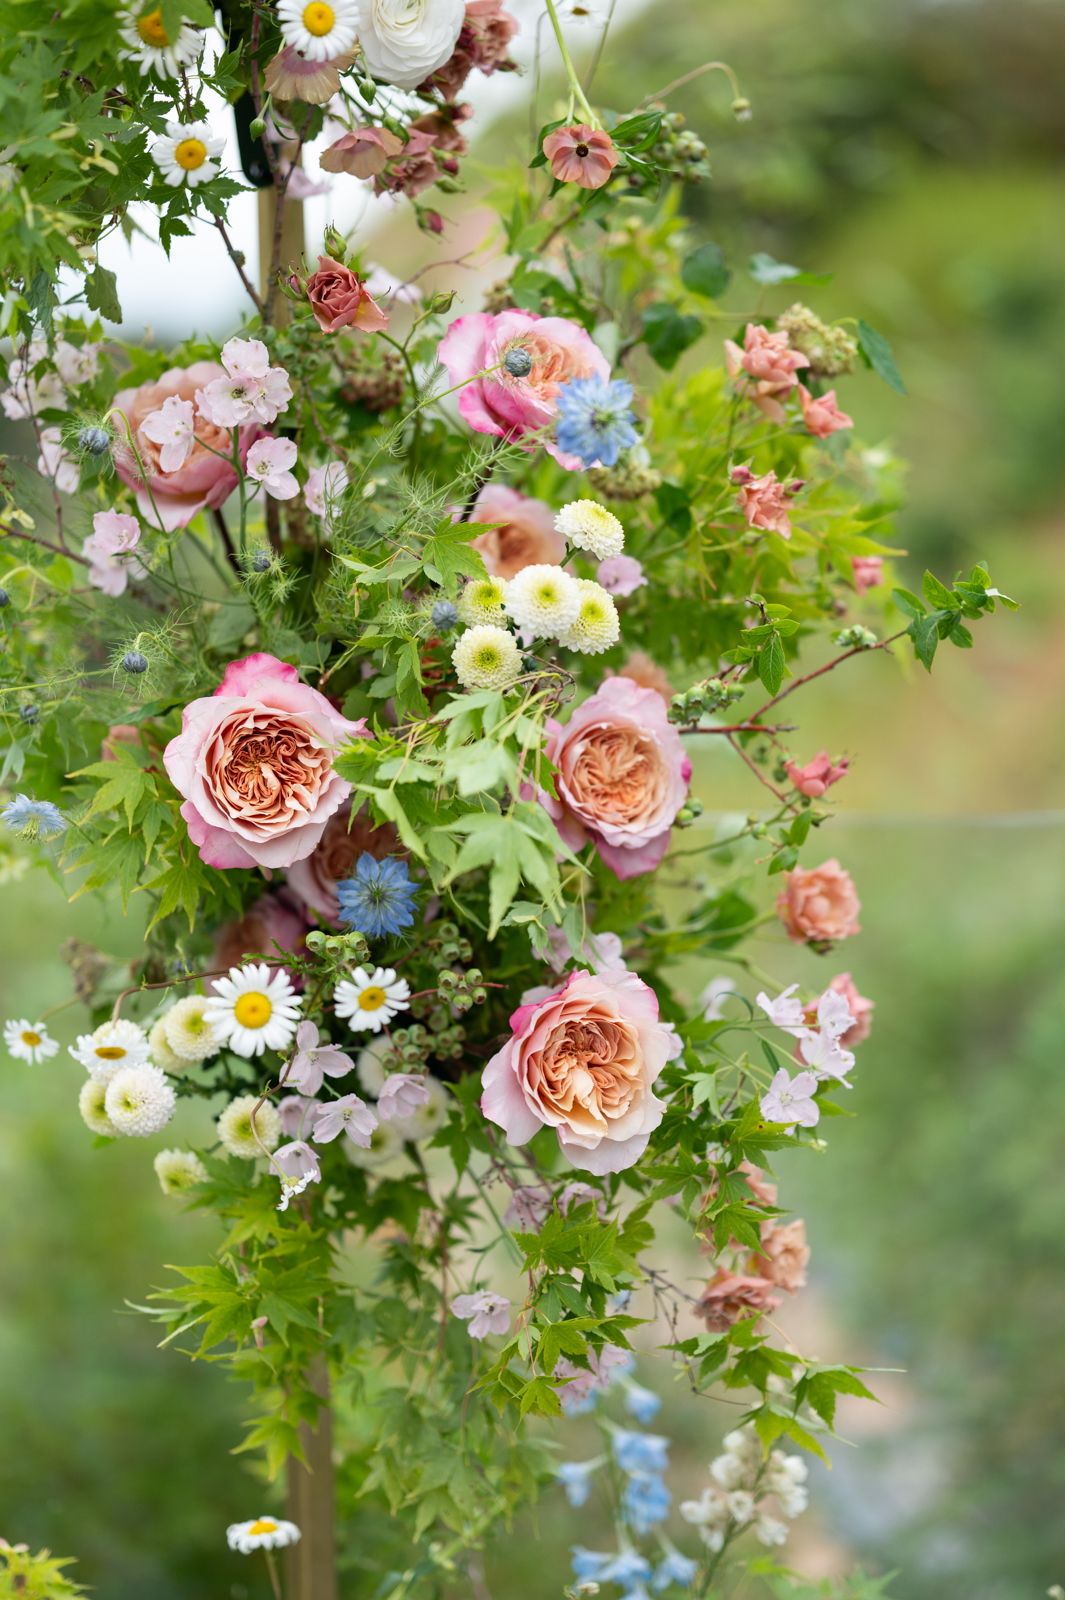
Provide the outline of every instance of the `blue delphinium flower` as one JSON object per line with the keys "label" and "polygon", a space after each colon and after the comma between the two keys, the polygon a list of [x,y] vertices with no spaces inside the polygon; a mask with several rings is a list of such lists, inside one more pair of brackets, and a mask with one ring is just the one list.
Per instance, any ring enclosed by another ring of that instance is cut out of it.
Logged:
{"label": "blue delphinium flower", "polygon": [[52,802],[35,800],[24,794],[17,794],[15,798],[6,805],[0,815],[10,828],[18,833],[24,838],[34,840],[49,840],[63,833],[69,825],[68,821]]}
{"label": "blue delphinium flower", "polygon": [[657,1524],[667,1519],[672,1499],[671,1492],[661,1477],[654,1473],[638,1473],[631,1476],[622,1497],[622,1505],[626,1519],[639,1537],[645,1535]]}
{"label": "blue delphinium flower", "polygon": [[413,903],[417,893],[417,886],[410,882],[407,863],[390,856],[379,862],[365,851],[359,858],[353,877],[335,885],[340,908],[339,920],[369,938],[396,934],[413,923]]}
{"label": "blue delphinium flower", "polygon": [[663,1436],[642,1433],[615,1428],[612,1441],[615,1459],[625,1473],[646,1473],[657,1474],[667,1471],[669,1466],[668,1449],[671,1441]]}
{"label": "blue delphinium flower", "polygon": [[557,446],[565,452],[579,456],[586,467],[598,462],[607,467],[615,465],[621,452],[635,445],[638,439],[630,406],[633,396],[633,386],[624,380],[608,381],[598,375],[583,379],[573,379],[561,385],[556,400],[559,417],[556,433]]}
{"label": "blue delphinium flower", "polygon": [[661,1594],[672,1582],[683,1588],[689,1587],[700,1564],[674,1549],[670,1549],[656,1570],[651,1586],[656,1594]]}
{"label": "blue delphinium flower", "polygon": [[626,1409],[642,1426],[650,1425],[661,1406],[662,1402],[659,1396],[652,1391],[628,1379],[624,1384],[625,1392],[624,1404]]}
{"label": "blue delphinium flower", "polygon": [[580,1545],[571,1547],[572,1569],[578,1581],[597,1580],[613,1559],[610,1554],[591,1551]]}
{"label": "blue delphinium flower", "polygon": [[563,1484],[570,1506],[577,1507],[584,1505],[590,1494],[592,1475],[606,1458],[600,1457],[586,1462],[567,1462],[559,1464],[556,1470],[556,1479]]}
{"label": "blue delphinium flower", "polygon": [[636,1551],[631,1549],[620,1552],[595,1574],[588,1574],[604,1581],[616,1583],[627,1589],[633,1585],[650,1578],[652,1570],[650,1562]]}

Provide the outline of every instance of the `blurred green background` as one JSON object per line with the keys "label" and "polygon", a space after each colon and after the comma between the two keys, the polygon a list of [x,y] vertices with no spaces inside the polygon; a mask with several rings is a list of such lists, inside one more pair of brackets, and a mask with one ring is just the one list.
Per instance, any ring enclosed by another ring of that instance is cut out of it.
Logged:
{"label": "blurred green background", "polygon": [[[860,1117],[831,1124],[828,1156],[780,1162],[784,1201],[805,1215],[813,1247],[811,1286],[786,1313],[801,1348],[899,1370],[877,1380],[886,1406],[849,1410],[833,1473],[813,1470],[813,1510],[797,1525],[789,1556],[812,1574],[844,1571],[856,1560],[901,1571],[891,1588],[903,1600],[1029,1600],[1065,1578],[1065,1377],[1059,1352],[1065,1313],[1065,814],[1033,816],[1062,806],[1065,426],[1065,5],[1060,0],[919,4],[898,0],[659,0],[608,44],[598,85],[605,101],[622,109],[712,55],[732,63],[756,109],[753,122],[735,125],[724,80],[712,73],[672,97],[711,147],[715,181],[684,196],[694,230],[721,243],[736,266],[755,248],[836,277],[808,299],[822,314],[863,314],[892,340],[911,393],[903,401],[867,374],[842,382],[839,396],[870,444],[889,443],[912,463],[901,535],[914,588],[926,563],[943,577],[981,557],[1025,609],[980,625],[973,655],[938,660],[933,678],[866,658],[804,698],[802,757],[824,746],[856,757],[823,848],[851,869],[863,899],[865,933],[825,964],[771,936],[754,956],[784,982],[850,970],[878,1007],[849,1105]],[[240,1396],[209,1366],[157,1349],[155,1332],[123,1303],[141,1301],[168,1261],[193,1262],[210,1246],[211,1228],[163,1199],[142,1146],[92,1147],[74,1106],[81,1071],[68,1059],[33,1068],[4,1059],[0,1073],[0,1534],[79,1556],[78,1575],[106,1600],[238,1600],[264,1592],[251,1565],[221,1549],[224,1524],[257,1512],[262,1492],[245,1459],[228,1453],[240,1440]],[[42,875],[0,887],[0,995],[5,1016],[31,1016],[70,993],[56,947],[71,933],[132,956],[139,930],[99,901],[66,908],[61,891]],[[571,1512],[553,1489],[540,1511],[486,1557],[490,1592],[516,1600],[558,1593],[571,1541],[596,1544],[595,1514]],[[675,1499],[698,1493],[723,1418],[694,1407],[646,1362],[641,1377],[670,1395],[661,1429],[678,1439]],[[698,755],[699,792],[710,810],[759,803],[721,755]],[[80,1023],[77,1008],[55,1019],[64,1045]],[[596,1444],[571,1433],[565,1455],[591,1454]],[[714,354],[706,344],[685,356],[685,370]]]}

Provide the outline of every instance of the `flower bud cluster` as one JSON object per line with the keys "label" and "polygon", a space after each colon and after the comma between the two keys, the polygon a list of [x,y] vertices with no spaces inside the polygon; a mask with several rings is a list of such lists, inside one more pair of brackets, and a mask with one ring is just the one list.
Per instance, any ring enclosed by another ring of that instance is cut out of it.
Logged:
{"label": "flower bud cluster", "polygon": [[879,642],[875,633],[861,625],[855,625],[835,632],[831,636],[832,642],[841,648],[851,649],[858,648],[871,648]]}
{"label": "flower bud cluster", "polygon": [[339,395],[348,404],[358,404],[371,413],[380,413],[400,405],[404,397],[405,381],[402,357],[397,352],[381,351],[367,340],[338,358],[344,378]]}
{"label": "flower bud cluster", "polygon": [[335,962],[338,967],[345,967],[351,964],[368,963],[369,945],[362,933],[327,934],[321,930],[313,930],[306,935],[305,942],[307,949],[315,955]]}
{"label": "flower bud cluster", "polygon": [[858,347],[854,338],[839,327],[825,324],[812,310],[797,302],[777,318],[777,330],[787,333],[790,347],[808,356],[810,375],[831,378],[853,373],[857,362]]}
{"label": "flower bud cluster", "polygon": [[702,801],[690,795],[686,803],[677,814],[674,820],[674,826],[682,828],[691,826],[694,821],[703,814],[704,807]]}
{"label": "flower bud cluster", "polygon": [[721,710],[742,697],[744,690],[742,684],[726,683],[715,677],[696,684],[686,691],[673,695],[668,712],[669,721],[676,723],[686,723],[696,721],[703,715]]}
{"label": "flower bud cluster", "polygon": [[693,132],[685,127],[686,118],[680,112],[670,112],[663,117],[659,142],[654,146],[653,155],[658,166],[688,184],[698,184],[711,175],[707,146]]}
{"label": "flower bud cluster", "polygon": [[662,485],[662,474],[650,466],[650,455],[645,448],[639,445],[628,451],[622,453],[614,467],[592,467],[587,476],[597,492],[609,499],[631,501],[656,492]]}
{"label": "flower bud cluster", "polygon": [[761,1442],[750,1425],[724,1437],[724,1453],[713,1460],[709,1469],[713,1484],[705,1489],[700,1499],[681,1503],[681,1516],[695,1526],[711,1551],[721,1551],[727,1539],[745,1525],[753,1524],[755,1535],[767,1547],[783,1545],[790,1531],[765,1503],[772,1495],[785,1518],[794,1519],[807,1510],[808,1494],[805,1485],[808,1470],[804,1459],[774,1450],[765,1462]]}

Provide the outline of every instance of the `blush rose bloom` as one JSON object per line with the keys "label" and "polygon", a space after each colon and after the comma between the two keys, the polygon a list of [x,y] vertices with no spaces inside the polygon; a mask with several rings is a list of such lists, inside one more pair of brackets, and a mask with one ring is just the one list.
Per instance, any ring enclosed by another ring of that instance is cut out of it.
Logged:
{"label": "blush rose bloom", "polygon": [[262,652],[230,664],[215,695],[193,701],[183,711],[183,731],[165,748],[164,763],[172,782],[186,800],[180,811],[203,860],[215,868],[256,867],[285,868],[313,853],[329,821],[349,796],[351,786],[333,771],[333,753],[349,738],[368,735],[364,719],[354,723],[340,715],[324,696],[299,682],[296,668]]}
{"label": "blush rose bloom", "polygon": [[[203,360],[187,368],[172,368],[156,382],[118,391],[113,406],[126,417],[147,476],[147,488],[121,421],[118,425],[114,451],[115,465],[121,480],[136,491],[138,508],[143,519],[157,527],[157,512],[165,532],[186,526],[201,510],[221,507],[237,485],[237,476],[230,462],[212,453],[212,449],[231,457],[232,445],[230,433],[198,416],[195,420],[196,440],[182,468],[166,474],[161,466],[162,445],[151,441],[141,425],[171,397],[194,402],[197,390],[228,376],[220,364]],[[240,462],[245,462],[248,449],[263,431],[256,421],[239,429]]]}
{"label": "blush rose bloom", "polygon": [[750,1257],[748,1268],[751,1273],[767,1278],[771,1283],[792,1295],[807,1284],[806,1270],[811,1253],[806,1241],[805,1222],[800,1218],[782,1226],[771,1220],[764,1221],[761,1226],[761,1249]]}
{"label": "blush rose bloom", "polygon": [[829,788],[847,774],[849,767],[849,758],[845,756],[834,766],[826,752],[822,750],[808,763],[801,768],[793,759],[784,763],[784,769],[799,792],[811,798],[821,798]]}
{"label": "blush rose bloom", "polygon": [[813,395],[799,382],[798,391],[805,426],[814,437],[821,439],[827,438],[834,432],[854,428],[853,419],[839,409],[834,388],[818,398]]}
{"label": "blush rose bloom", "polygon": [[863,598],[869,588],[883,586],[883,558],[875,555],[866,557],[862,556],[851,557],[851,562],[854,584],[859,594]]}
{"label": "blush rose bloom", "polygon": [[776,910],[790,939],[795,942],[834,942],[859,933],[858,914],[861,906],[851,877],[834,857],[817,867],[809,870],[798,868],[783,875],[785,882],[777,899]]}
{"label": "blush rose bloom", "polygon": [[[606,382],[610,377],[610,364],[582,327],[567,319],[511,310],[494,315],[482,312],[461,317],[452,323],[437,352],[448,371],[451,385],[463,384],[457,408],[474,431],[516,439],[556,421],[557,397],[562,383],[598,375]],[[475,375],[486,369],[499,367],[510,350],[516,348],[526,351],[534,364],[527,378],[514,378],[502,370],[479,379]],[[544,446],[566,470],[579,470],[583,464],[579,457],[562,452],[551,442]]]}
{"label": "blush rose bloom", "polygon": [[740,486],[736,502],[751,527],[775,532],[785,539],[790,539],[792,531],[788,514],[790,495],[796,493],[797,485],[780,483],[774,469],[759,477],[754,476],[747,468],[734,469],[732,477]]}
{"label": "blush rose bloom", "polygon": [[656,993],[629,971],[613,970],[596,974],[574,971],[561,991],[518,1009],[511,1017],[512,1037],[484,1068],[481,1108],[486,1117],[503,1128],[509,1144],[524,1145],[545,1125],[555,1127],[561,1148],[576,1167],[600,1175],[629,1168],[639,1159],[666,1109],[651,1090],[669,1057],[670,1035],[659,1019]]}
{"label": "blush rose bloom", "polygon": [[475,504],[471,521],[476,522],[498,522],[502,525],[481,534],[471,542],[471,547],[480,553],[489,575],[509,580],[529,565],[561,565],[566,556],[567,540],[555,528],[555,513],[545,502],[527,497],[502,485],[489,484],[482,489]]}
{"label": "blush rose bloom", "polygon": [[753,1275],[738,1275],[722,1267],[707,1285],[693,1308],[695,1315],[703,1319],[710,1332],[725,1332],[737,1322],[747,1318],[759,1318],[762,1314],[776,1310],[782,1303],[781,1297],[772,1294],[774,1286],[769,1278]]}
{"label": "blush rose bloom", "polygon": [[215,934],[215,966],[226,969],[241,965],[253,955],[266,957],[272,976],[285,968],[278,962],[274,944],[294,954],[303,952],[308,923],[295,906],[284,899],[282,895],[267,892],[246,909],[241,920],[223,925]]}
{"label": "blush rose bloom", "polygon": [[677,730],[669,723],[665,702],[656,689],[641,687],[627,676],[606,679],[596,694],[580,705],[564,727],[549,717],[545,752],[556,768],[556,797],[542,791],[539,797],[569,848],[579,849],[591,838],[604,862],[623,880],[655,869],[667,851],[673,821],[685,802],[692,768]]}
{"label": "blush rose bloom", "polygon": [[318,270],[307,279],[306,290],[309,303],[320,328],[325,332],[335,332],[346,326],[353,326],[363,332],[378,332],[387,327],[389,319],[380,309],[356,274],[347,266],[328,257],[320,256]]}

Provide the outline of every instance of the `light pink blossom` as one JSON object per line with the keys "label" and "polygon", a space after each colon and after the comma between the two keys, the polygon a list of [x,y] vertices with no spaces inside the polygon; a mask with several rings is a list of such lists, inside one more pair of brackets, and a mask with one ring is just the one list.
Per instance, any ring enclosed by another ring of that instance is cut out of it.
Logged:
{"label": "light pink blossom", "polygon": [[750,323],[746,326],[743,350],[729,339],[724,342],[727,368],[731,377],[739,380],[737,387],[766,415],[779,424],[786,420],[782,401],[797,384],[796,369],[809,365],[809,358],[801,352],[790,349],[787,332],[771,332],[763,325]]}
{"label": "light pink blossom", "polygon": [[561,926],[548,929],[548,943],[545,956],[548,965],[557,973],[561,973],[568,961],[576,959],[584,963],[595,972],[610,970],[626,970],[626,965],[622,953],[623,943],[619,935],[611,932],[598,933],[586,932],[579,955],[574,954],[569,939]]}
{"label": "light pink blossom", "polygon": [[596,574],[596,581],[610,594],[625,597],[630,595],[649,581],[645,575],[642,565],[636,558],[622,554],[609,557],[599,564]]}
{"label": "light pink blossom", "polygon": [[612,1370],[629,1368],[631,1358],[629,1352],[618,1346],[607,1343],[599,1353],[590,1348],[587,1353],[588,1369],[579,1367],[564,1357],[556,1364],[553,1374],[555,1378],[569,1380],[558,1391],[563,1411],[569,1413],[581,1408],[593,1390],[605,1391],[610,1387]]}
{"label": "light pink blossom", "polygon": [[819,397],[813,397],[803,384],[798,383],[798,392],[805,426],[814,437],[824,439],[836,431],[851,429],[854,425],[852,418],[839,409],[834,388]]}
{"label": "light pink blossom", "polygon": [[[557,396],[563,382],[597,375],[609,380],[610,364],[582,327],[570,320],[509,309],[496,315],[482,312],[463,316],[452,323],[439,347],[438,357],[448,370],[451,386],[462,384],[458,404],[460,414],[475,431],[517,440],[554,422],[557,415]],[[514,348],[524,349],[534,363],[528,377],[514,378],[501,369],[505,355]],[[581,458],[563,453],[551,442],[544,446],[567,470],[579,470]]]}
{"label": "light pink blossom", "polygon": [[291,1200],[300,1194],[312,1183],[321,1182],[321,1172],[318,1156],[309,1144],[302,1140],[297,1140],[279,1148],[272,1157],[272,1166],[282,1174],[282,1198],[276,1209],[280,1211],[287,1210]]}
{"label": "light pink blossom", "polygon": [[456,1296],[451,1305],[452,1313],[457,1317],[468,1322],[468,1331],[472,1339],[482,1339],[489,1334],[505,1334],[510,1330],[510,1300],[491,1291],[482,1290],[469,1294]]}
{"label": "light pink blossom", "polygon": [[279,1101],[277,1107],[283,1132],[289,1139],[299,1139],[305,1127],[309,1128],[313,1123],[316,1108],[321,1104],[316,1099],[295,1095],[287,1095]]}
{"label": "light pink blossom", "polygon": [[253,420],[265,424],[272,423],[280,412],[286,410],[293,395],[286,369],[271,366],[268,348],[262,341],[233,338],[222,348],[222,360],[226,375],[214,380],[196,394],[197,405],[204,418],[220,427],[233,428]]}
{"label": "light pink blossom", "polygon": [[40,452],[37,463],[38,472],[52,479],[57,490],[71,495],[77,491],[80,481],[80,466],[62,444],[62,430],[58,427],[42,429],[39,434]]}
{"label": "light pink blossom", "polygon": [[315,1024],[305,1020],[299,1024],[296,1034],[297,1050],[282,1075],[281,1081],[284,1086],[297,1088],[306,1095],[313,1096],[321,1086],[324,1075],[335,1077],[343,1076],[354,1068],[354,1062],[350,1057],[327,1042],[319,1045],[319,1030]]}
{"label": "light pink blossom", "polygon": [[827,1031],[809,1032],[799,1041],[799,1054],[802,1061],[818,1080],[833,1079],[840,1081],[851,1087],[847,1080],[847,1074],[853,1068],[855,1061],[853,1053],[840,1047],[836,1037]]}
{"label": "light pink blossom", "polygon": [[785,770],[799,792],[811,798],[821,798],[829,788],[847,774],[849,767],[849,758],[844,756],[835,766],[823,749],[801,769],[793,759],[784,763]]}
{"label": "light pink blossom", "polygon": [[125,592],[131,570],[135,577],[143,572],[141,564],[131,553],[139,542],[141,531],[137,519],[130,515],[112,510],[95,513],[93,520],[94,533],[83,542],[82,553],[90,561],[89,582],[109,596],[115,597]]}
{"label": "light pink blossom", "polygon": [[776,910],[789,937],[795,942],[833,942],[861,932],[857,919],[860,903],[852,879],[835,858],[831,858],[815,869],[796,868],[784,876],[784,886],[778,895]]}
{"label": "light pink blossom", "polygon": [[255,480],[274,498],[285,500],[295,497],[299,491],[298,482],[289,469],[294,465],[297,458],[297,446],[291,439],[267,437],[257,441],[248,452],[246,470],[249,477]]}
{"label": "light pink blossom", "polygon": [[793,983],[773,1000],[763,991],[759,992],[756,998],[759,1006],[773,1024],[797,1038],[802,1037],[807,1030],[806,1014],[802,1003],[797,997],[798,983]]}
{"label": "light pink blossom", "polygon": [[389,160],[400,154],[404,148],[403,142],[396,134],[385,128],[366,125],[345,133],[322,153],[318,161],[323,170],[333,173],[345,172],[364,180],[378,175],[383,171]]}
{"label": "light pink blossom", "polygon": [[430,1103],[430,1095],[422,1077],[413,1074],[393,1073],[385,1081],[378,1096],[377,1107],[382,1121],[390,1121],[394,1118],[404,1119],[410,1117],[421,1107]]}
{"label": "light pink blossom", "polygon": [[173,473],[184,466],[195,445],[194,407],[192,402],[172,394],[164,402],[161,408],[148,416],[141,425],[145,436],[160,446],[159,459],[160,470],[165,473]]}
{"label": "light pink blossom", "polygon": [[852,556],[851,563],[854,585],[862,599],[869,588],[883,586],[883,557],[875,556]]}
{"label": "light pink blossom", "polygon": [[564,1187],[557,1200],[558,1209],[563,1216],[567,1215],[571,1207],[578,1207],[590,1203],[594,1204],[597,1214],[601,1220],[605,1219],[607,1204],[606,1199],[601,1190],[583,1182],[574,1182]]}
{"label": "light pink blossom", "polygon": [[560,991],[535,1004],[520,1007],[511,1017],[512,1036],[483,1069],[481,1108],[485,1116],[503,1128],[510,1145],[525,1145],[544,1125],[555,1127],[561,1147],[574,1165],[599,1175],[628,1168],[639,1159],[666,1109],[651,1088],[668,1060],[669,1034],[658,1018],[658,1002],[653,990],[630,972],[609,971],[597,975],[577,970]]}
{"label": "light pink blossom", "polygon": [[812,1071],[800,1071],[793,1080],[784,1067],[775,1074],[768,1092],[761,1098],[760,1108],[767,1121],[809,1127],[816,1125],[820,1115],[820,1109],[813,1097],[817,1089],[818,1079]]}
{"label": "light pink blossom", "polygon": [[317,1142],[330,1142],[343,1132],[357,1147],[367,1149],[371,1147],[371,1136],[378,1125],[377,1117],[361,1098],[352,1093],[320,1106],[315,1115],[313,1138]]}
{"label": "light pink blossom", "polygon": [[552,1193],[545,1188],[519,1186],[512,1191],[510,1201],[502,1219],[505,1226],[519,1232],[538,1232],[543,1221],[552,1208]]}
{"label": "light pink blossom", "polygon": [[851,1026],[839,1034],[839,1044],[846,1049],[852,1049],[868,1037],[871,1029],[871,1013],[876,1003],[860,995],[849,973],[842,973],[832,980],[829,990],[843,997],[852,1020]]}
{"label": "light pink blossom", "polygon": [[581,124],[557,129],[544,138],[542,147],[554,179],[564,183],[573,183],[587,190],[602,188],[609,180],[620,159],[609,134],[603,130],[593,130],[589,125]]}
{"label": "light pink blossom", "polygon": [[[788,515],[788,503],[793,487],[779,482],[775,470],[771,470],[760,477],[750,477],[750,481],[740,483],[737,504],[751,527],[777,532],[782,538],[791,539],[791,527]],[[739,475],[734,473],[734,482]]]}
{"label": "light pink blossom", "polygon": [[310,470],[304,489],[304,497],[308,510],[331,525],[333,509],[350,482],[348,474],[342,462],[334,461]]}

